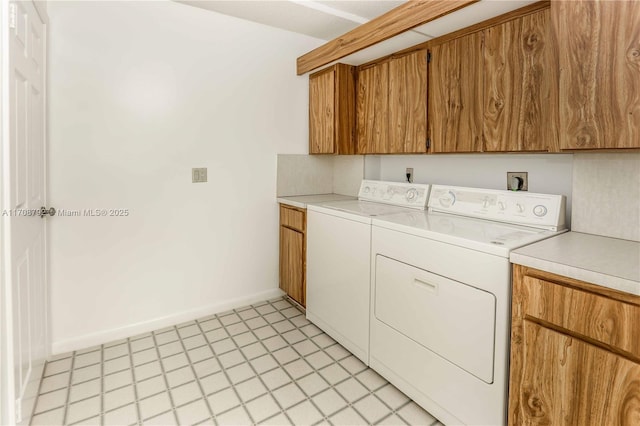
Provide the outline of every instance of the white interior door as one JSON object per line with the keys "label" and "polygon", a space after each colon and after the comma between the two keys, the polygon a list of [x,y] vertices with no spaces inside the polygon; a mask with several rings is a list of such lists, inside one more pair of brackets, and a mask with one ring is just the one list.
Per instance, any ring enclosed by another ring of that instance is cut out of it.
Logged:
{"label": "white interior door", "polygon": [[45,68],[46,35],[44,24],[32,1],[13,1],[8,4],[6,19],[2,24],[6,31],[3,37],[8,45],[8,58],[3,56],[3,76],[2,201],[4,281],[3,320],[5,353],[2,361],[5,365],[3,379],[6,393],[3,397],[7,411],[2,416],[11,423],[29,422],[49,346],[46,264],[46,220],[37,214],[41,206],[46,206],[45,155]]}

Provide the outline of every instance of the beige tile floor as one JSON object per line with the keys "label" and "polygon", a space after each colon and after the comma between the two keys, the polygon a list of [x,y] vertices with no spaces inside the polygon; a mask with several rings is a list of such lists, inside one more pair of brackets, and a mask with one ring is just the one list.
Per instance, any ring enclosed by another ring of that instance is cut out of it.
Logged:
{"label": "beige tile floor", "polygon": [[322,424],[345,425],[375,424],[386,425],[440,425],[434,418],[306,319],[303,313],[286,299],[276,299],[92,348],[56,356],[47,362],[32,421],[32,425],[188,425],[203,424],[236,425],[260,424],[269,425],[307,425]]}

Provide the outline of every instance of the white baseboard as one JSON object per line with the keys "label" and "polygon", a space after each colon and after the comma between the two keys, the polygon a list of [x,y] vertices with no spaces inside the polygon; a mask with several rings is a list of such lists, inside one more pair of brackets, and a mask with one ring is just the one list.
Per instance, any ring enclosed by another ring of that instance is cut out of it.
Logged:
{"label": "white baseboard", "polygon": [[275,298],[280,297],[285,294],[281,290],[276,288],[247,296],[228,300],[211,305],[191,310],[176,313],[146,321],[117,328],[105,330],[68,339],[52,342],[52,355],[55,355],[94,346],[129,337],[174,325],[190,321],[210,315],[249,305],[258,302]]}

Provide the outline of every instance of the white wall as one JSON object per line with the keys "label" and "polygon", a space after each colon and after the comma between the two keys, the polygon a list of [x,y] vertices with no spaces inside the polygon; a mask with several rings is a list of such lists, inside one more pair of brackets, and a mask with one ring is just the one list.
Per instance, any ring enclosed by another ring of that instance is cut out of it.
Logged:
{"label": "white wall", "polygon": [[528,183],[530,192],[567,195],[567,221],[570,225],[572,192],[572,154],[456,154],[447,155],[367,156],[365,162],[365,178],[395,181],[405,180],[405,168],[410,167],[414,168],[414,182],[421,183],[441,184],[496,189],[507,189],[507,172],[528,172]]}
{"label": "white wall", "polygon": [[277,169],[277,197],[288,196],[322,194],[334,193],[344,195],[357,196],[364,173],[364,155],[341,155],[337,156],[327,155],[279,154]]}
{"label": "white wall", "polygon": [[[50,79],[50,201],[58,209],[122,208],[131,211],[128,217],[57,217],[51,221],[50,246],[54,353],[94,344],[181,321],[252,300],[277,295],[278,251],[276,188],[276,152],[306,152],[307,139],[307,77],[295,76],[295,58],[320,45],[322,41],[171,2],[53,2],[48,6],[51,23]],[[208,167],[208,183],[191,184],[191,167]]]}

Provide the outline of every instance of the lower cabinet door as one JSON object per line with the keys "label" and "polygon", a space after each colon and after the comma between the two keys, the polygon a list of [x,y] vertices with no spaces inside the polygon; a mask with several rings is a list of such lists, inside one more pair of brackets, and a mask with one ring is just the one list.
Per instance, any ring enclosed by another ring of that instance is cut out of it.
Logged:
{"label": "lower cabinet door", "polygon": [[293,299],[302,305],[305,306],[304,293],[304,234],[281,225],[280,230],[280,288],[288,294]]}
{"label": "lower cabinet door", "polygon": [[510,396],[509,425],[638,425],[640,420],[640,364],[628,358],[570,336],[525,320],[523,332],[523,344],[515,347],[524,352],[521,356],[523,366],[511,365],[512,390],[514,381],[520,384]]}

